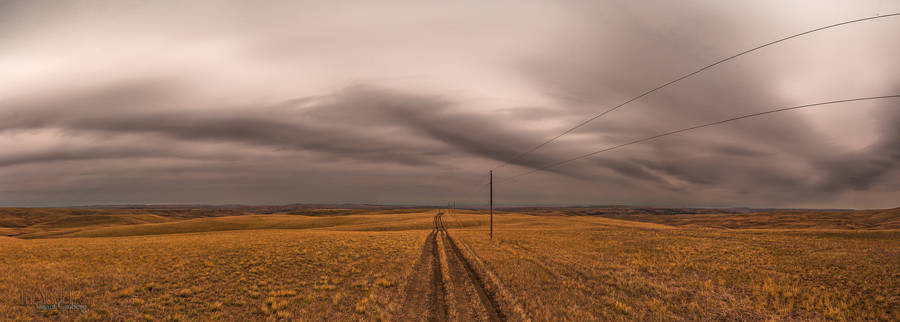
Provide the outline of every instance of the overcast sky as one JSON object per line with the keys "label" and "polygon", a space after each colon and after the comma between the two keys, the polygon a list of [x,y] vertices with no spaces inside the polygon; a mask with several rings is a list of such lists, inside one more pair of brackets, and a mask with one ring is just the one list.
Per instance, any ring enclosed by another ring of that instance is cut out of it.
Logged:
{"label": "overcast sky", "polygon": [[[300,202],[330,203],[441,204],[453,198],[463,205],[485,206],[487,171],[605,109],[729,55],[785,36],[842,21],[900,12],[900,1],[294,1],[0,1],[0,206],[29,206],[150,203],[278,204]],[[496,205],[602,205],[888,208],[900,206],[900,100],[892,99],[825,106],[755,118],[630,146],[495,185]],[[608,146],[683,127],[769,109],[834,100],[900,93],[900,16],[848,25],[796,38],[723,64],[631,103],[494,173],[497,180]]]}

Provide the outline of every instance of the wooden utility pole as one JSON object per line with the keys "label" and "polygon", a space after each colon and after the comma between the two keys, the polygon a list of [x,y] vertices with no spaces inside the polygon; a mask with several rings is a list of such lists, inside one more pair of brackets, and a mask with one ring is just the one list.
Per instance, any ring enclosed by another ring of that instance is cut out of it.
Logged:
{"label": "wooden utility pole", "polygon": [[490,239],[492,239],[493,233],[493,186],[492,173],[492,169],[489,173],[490,179],[489,178],[490,186]]}

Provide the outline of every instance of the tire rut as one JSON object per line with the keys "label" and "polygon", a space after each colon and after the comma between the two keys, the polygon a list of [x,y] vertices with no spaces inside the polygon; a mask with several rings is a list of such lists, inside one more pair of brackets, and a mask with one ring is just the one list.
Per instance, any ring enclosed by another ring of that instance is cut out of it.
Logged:
{"label": "tire rut", "polygon": [[443,221],[443,214],[439,213],[436,217],[436,223],[443,248],[449,269],[451,283],[450,288],[454,291],[452,295],[458,307],[454,307],[457,319],[466,320],[504,321],[505,317],[496,301],[486,289],[484,282],[472,265],[462,254],[455,241],[450,235]]}
{"label": "tire rut", "polygon": [[429,292],[428,317],[428,321],[448,321],[448,313],[446,297],[446,290],[440,259],[439,249],[436,236],[440,233],[437,228],[437,223],[435,223],[435,228],[429,236],[427,244],[431,249],[431,266],[430,283],[431,287]]}
{"label": "tire rut", "polygon": [[394,307],[392,320],[403,321],[448,321],[446,303],[444,296],[445,292],[440,271],[437,242],[437,232],[434,230],[426,237],[422,252],[411,273],[405,282],[399,307]]}
{"label": "tire rut", "polygon": [[462,254],[456,243],[449,234],[443,222],[443,212],[439,211],[434,217],[432,230],[426,238],[421,255],[405,284],[400,310],[393,315],[399,320],[458,321],[505,321],[506,317],[497,302],[487,290],[482,279],[472,265]]}

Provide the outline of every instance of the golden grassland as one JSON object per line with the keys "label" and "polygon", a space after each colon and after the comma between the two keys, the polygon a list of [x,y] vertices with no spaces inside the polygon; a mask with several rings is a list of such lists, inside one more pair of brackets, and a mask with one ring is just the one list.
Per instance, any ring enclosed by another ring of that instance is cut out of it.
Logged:
{"label": "golden grassland", "polygon": [[[793,230],[681,228],[658,224],[593,217],[534,217],[522,215],[495,215],[494,239],[490,240],[484,224],[487,220],[484,215],[458,214],[457,218],[470,227],[454,231],[455,235],[472,249],[532,318],[539,320],[563,319],[570,320],[624,319],[633,320],[767,320],[771,319],[878,320],[900,320],[900,230],[876,230],[797,229]],[[715,226],[722,219],[714,215],[707,224]],[[692,223],[697,226],[704,224],[696,215]],[[452,228],[455,224],[452,217],[448,222]]]}
{"label": "golden grassland", "polygon": [[[425,235],[419,231],[365,232],[306,230],[245,230],[204,233],[127,237],[42,239],[38,240],[1,240],[0,261],[0,316],[5,320],[53,319],[98,321],[117,320],[187,320],[208,319],[241,320],[311,319],[389,319],[389,306],[398,291],[397,284],[401,282],[417,258]],[[57,303],[62,301],[88,306],[86,311],[59,309],[37,309],[34,302]]]}
{"label": "golden grassland", "polygon": [[[391,320],[406,280],[420,255],[435,212],[420,210],[302,210],[302,214],[251,214],[239,212],[192,211],[0,209],[0,232],[14,237],[0,238],[0,320]],[[452,236],[496,279],[523,313],[534,320],[710,320],[714,319],[767,320],[900,320],[900,230],[892,226],[900,217],[900,212],[888,210],[839,215],[784,212],[749,215],[636,215],[608,218],[593,216],[536,216],[512,213],[495,215],[495,239],[487,239],[488,217],[482,212],[462,211],[444,218]],[[49,302],[85,305],[87,310],[36,308]]]}
{"label": "golden grassland", "polygon": [[408,216],[412,214],[424,214],[422,209],[376,210],[361,214],[359,209],[306,209],[299,211],[305,215],[289,214],[259,214],[225,210],[221,214],[207,209],[161,210],[99,209],[52,209],[0,208],[0,235],[13,236],[24,239],[60,237],[112,237],[235,230],[324,228],[337,226],[350,230],[398,230],[430,227],[427,222],[420,220],[419,216]]}
{"label": "golden grassland", "polygon": [[900,229],[900,208],[893,209],[852,211],[818,212],[802,211],[773,211],[757,213],[739,214],[692,214],[658,215],[639,214],[631,215],[604,215],[605,217],[657,223],[674,226],[724,228],[735,229],[760,228],[771,229],[875,229],[879,230],[890,229]]}

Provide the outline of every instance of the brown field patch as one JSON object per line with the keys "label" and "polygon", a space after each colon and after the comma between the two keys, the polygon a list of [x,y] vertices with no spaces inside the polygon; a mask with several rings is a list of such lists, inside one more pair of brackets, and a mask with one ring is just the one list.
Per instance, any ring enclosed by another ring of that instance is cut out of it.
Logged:
{"label": "brown field patch", "polygon": [[[339,319],[370,319],[389,318],[387,306],[397,293],[395,285],[405,277],[421,246],[424,235],[417,232],[339,232],[296,230],[254,230],[205,233],[133,237],[21,240],[17,242],[1,241],[0,261],[7,263],[0,267],[0,316],[16,319],[47,318],[96,320],[181,319],[263,320],[268,318]],[[86,311],[59,309],[38,309],[35,305],[65,301],[88,306]]]}
{"label": "brown field patch", "polygon": [[[489,240],[486,225],[450,230],[456,237],[471,246],[487,267],[519,301],[530,315],[538,320],[594,320],[617,319],[642,320],[711,320],[722,319],[755,320],[780,319],[897,320],[900,316],[900,249],[900,230],[773,230],[659,229],[666,226],[636,222],[629,228],[626,221],[595,217],[535,217],[526,221],[523,215],[495,215],[494,240]],[[456,215],[462,220],[487,222],[486,215]]]}
{"label": "brown field patch", "polygon": [[[369,214],[326,209],[315,215],[264,214],[218,215],[205,210],[195,216],[176,211],[163,214],[38,210],[31,214],[26,210],[0,211],[8,227],[1,227],[19,238],[0,236],[0,317],[5,319],[40,320],[399,320],[410,304],[438,300],[429,282],[443,283],[449,312],[437,316],[488,316],[454,308],[455,303],[491,303],[506,319],[563,320],[784,320],[900,320],[900,229],[892,229],[896,211],[864,211],[860,215],[778,212],[759,214],[628,215],[612,218],[597,216],[536,216],[504,212],[495,216],[495,239],[488,240],[488,216],[481,211],[462,211],[436,219],[435,212],[372,210]],[[440,223],[448,232],[427,245],[426,238]],[[62,223],[73,218],[83,226]],[[410,316],[426,316],[424,308]]]}

